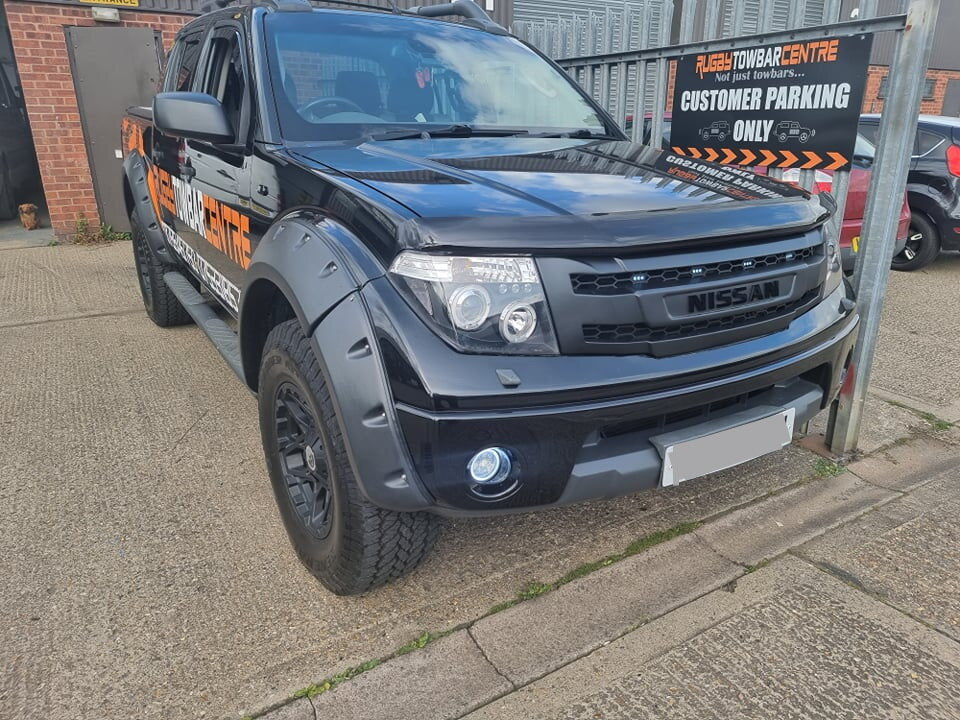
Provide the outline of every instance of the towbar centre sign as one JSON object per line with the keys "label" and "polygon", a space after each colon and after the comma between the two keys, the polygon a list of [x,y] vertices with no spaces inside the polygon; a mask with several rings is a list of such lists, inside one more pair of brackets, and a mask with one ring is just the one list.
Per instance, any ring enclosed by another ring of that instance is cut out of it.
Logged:
{"label": "towbar centre sign", "polygon": [[670,143],[675,153],[725,164],[789,168],[838,170],[848,167],[852,158],[870,57],[872,35],[866,35],[798,41],[758,47],[685,55],[678,59],[673,100]]}

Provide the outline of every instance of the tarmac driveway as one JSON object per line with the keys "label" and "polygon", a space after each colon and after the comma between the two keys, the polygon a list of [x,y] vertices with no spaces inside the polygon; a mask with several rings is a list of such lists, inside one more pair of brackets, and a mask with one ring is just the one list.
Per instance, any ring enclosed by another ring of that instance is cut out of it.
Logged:
{"label": "tarmac driveway", "polygon": [[[283,532],[263,466],[254,400],[195,326],[161,331],[142,312],[128,243],[93,249],[70,247],[0,249],[0,429],[0,718],[146,718],[239,715],[289,697],[294,691],[345,667],[388,652],[426,630],[441,630],[476,618],[533,579],[549,580],[582,563],[619,550],[641,535],[729,509],[810,475],[816,458],[795,446],[741,468],[670,490],[532,515],[446,523],[439,544],[425,565],[407,579],[358,598],[338,598],[325,591],[297,562]],[[924,273],[894,276],[875,381],[878,387],[956,420],[960,415],[960,312],[960,257],[945,257]],[[902,432],[920,421],[914,413],[877,401],[869,418]],[[932,302],[951,311],[928,312]]]}

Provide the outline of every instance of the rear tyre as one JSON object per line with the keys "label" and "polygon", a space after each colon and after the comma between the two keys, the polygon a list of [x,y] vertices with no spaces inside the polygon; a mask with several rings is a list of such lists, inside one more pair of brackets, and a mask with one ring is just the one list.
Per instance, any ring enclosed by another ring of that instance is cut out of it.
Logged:
{"label": "rear tyre", "polygon": [[914,213],[911,218],[907,242],[903,251],[894,258],[891,265],[894,270],[905,271],[913,271],[927,266],[938,256],[940,249],[940,242],[939,235],[934,225],[925,215]]}
{"label": "rear tyre", "polygon": [[0,161],[0,220],[7,220],[16,217],[18,210],[15,195],[15,190],[12,185],[9,174],[9,170],[5,158]]}
{"label": "rear tyre", "polygon": [[137,215],[134,211],[130,216],[132,246],[139,283],[146,312],[153,322],[161,327],[169,327],[191,323],[192,319],[163,280],[164,272],[177,271],[177,267],[160,262],[155,258],[146,241]]}
{"label": "rear tyre", "polygon": [[319,364],[296,318],[274,326],[266,341],[261,362],[258,391],[261,432],[267,466],[280,514],[291,542],[301,561],[329,590],[339,595],[356,595],[401,576],[419,565],[434,544],[439,527],[438,517],[425,513],[401,513],[380,509],[365,500],[353,474],[332,400]]}

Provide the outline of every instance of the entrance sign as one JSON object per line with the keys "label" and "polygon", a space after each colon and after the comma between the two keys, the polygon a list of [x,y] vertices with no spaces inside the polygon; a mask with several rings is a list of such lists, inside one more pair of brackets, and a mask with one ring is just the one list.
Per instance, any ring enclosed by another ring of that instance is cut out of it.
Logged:
{"label": "entrance sign", "polygon": [[848,168],[852,158],[872,44],[872,33],[853,36],[796,41],[758,47],[685,55],[678,58],[672,113],[670,144],[676,153],[726,164],[836,170]]}

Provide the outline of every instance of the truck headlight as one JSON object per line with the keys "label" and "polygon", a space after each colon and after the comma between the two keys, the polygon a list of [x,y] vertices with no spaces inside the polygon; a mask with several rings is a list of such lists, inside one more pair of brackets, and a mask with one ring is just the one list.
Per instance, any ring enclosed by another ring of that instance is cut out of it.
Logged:
{"label": "truck headlight", "polygon": [[558,354],[558,348],[543,289],[534,259],[527,257],[472,257],[435,255],[413,251],[403,251],[390,266],[391,276],[416,309],[433,326],[461,349],[473,352],[528,354]]}

